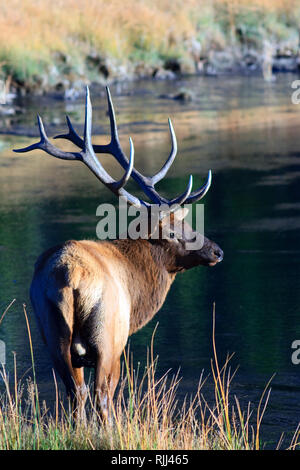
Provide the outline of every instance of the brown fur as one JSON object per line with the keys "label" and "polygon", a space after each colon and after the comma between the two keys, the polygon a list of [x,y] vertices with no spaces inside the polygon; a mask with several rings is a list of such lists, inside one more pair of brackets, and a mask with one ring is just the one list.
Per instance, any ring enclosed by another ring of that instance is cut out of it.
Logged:
{"label": "brown fur", "polygon": [[130,334],[134,333],[152,319],[164,302],[170,287],[176,275],[168,272],[165,253],[160,245],[153,245],[146,240],[118,240],[112,243],[116,247],[126,264],[128,290],[132,301],[132,309],[130,319]]}

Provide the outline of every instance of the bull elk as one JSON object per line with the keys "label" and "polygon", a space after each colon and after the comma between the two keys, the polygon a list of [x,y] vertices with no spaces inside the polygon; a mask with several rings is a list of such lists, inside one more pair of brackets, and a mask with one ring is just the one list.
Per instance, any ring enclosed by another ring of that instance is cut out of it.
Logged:
{"label": "bull elk", "polygon": [[[94,367],[94,386],[95,400],[101,416],[106,419],[109,414],[110,405],[120,376],[120,358],[129,336],[150,321],[162,306],[176,274],[199,265],[212,266],[223,260],[223,253],[217,244],[203,236],[202,248],[198,250],[187,250],[187,241],[200,234],[185,222],[184,233],[181,228],[187,210],[180,205],[199,201],[207,192],[211,183],[211,171],[203,187],[192,192],[192,176],[185,191],[176,198],[169,200],[161,196],[155,189],[155,184],[163,179],[175,158],[177,150],[176,137],[170,119],[169,124],[172,146],[169,157],[158,173],[151,177],[145,176],[134,168],[134,147],[130,138],[130,156],[128,160],[120,145],[110,90],[106,88],[112,141],[106,145],[91,145],[92,109],[87,87],[85,113],[84,140],[78,135],[67,116],[68,133],[55,137],[67,139],[80,148],[79,152],[66,152],[53,145],[46,135],[42,120],[38,115],[40,141],[16,152],[25,152],[38,149],[60,159],[82,161],[102,183],[116,195],[125,198],[128,203],[137,207],[146,207],[148,212],[153,205],[165,206],[170,210],[161,212],[158,220],[159,236],[154,238],[149,229],[148,237],[135,240],[129,239],[69,241],[49,249],[38,257],[30,290],[31,301],[42,337],[48,348],[54,365],[64,383],[68,395],[72,397],[77,413],[83,414],[87,393],[84,377],[84,367]],[[121,179],[116,181],[105,171],[95,153],[111,154],[125,170]],[[123,188],[131,176],[146,195],[150,202],[137,198]]]}

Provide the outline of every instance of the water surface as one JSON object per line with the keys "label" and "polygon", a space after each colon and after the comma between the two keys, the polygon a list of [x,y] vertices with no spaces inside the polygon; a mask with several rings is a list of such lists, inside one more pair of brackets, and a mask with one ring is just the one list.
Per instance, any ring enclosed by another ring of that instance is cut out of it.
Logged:
{"label": "water surface", "polygon": [[[172,197],[184,190],[190,173],[194,175],[195,186],[202,184],[210,167],[213,172],[213,184],[205,199],[205,233],[221,246],[225,253],[224,262],[213,268],[200,267],[178,276],[163,307],[156,317],[130,340],[135,362],[145,363],[147,351],[155,325],[159,322],[155,337],[155,353],[159,355],[158,375],[171,368],[175,374],[179,367],[182,378],[179,390],[181,397],[196,390],[201,372],[209,373],[212,354],[212,314],[214,302],[216,310],[216,340],[220,363],[224,363],[227,353],[233,353],[232,369],[239,366],[233,385],[233,390],[245,406],[249,400],[257,406],[263,388],[274,373],[271,396],[264,421],[263,436],[271,444],[278,441],[282,431],[289,433],[295,429],[299,421],[300,365],[291,364],[292,342],[300,337],[299,313],[300,295],[300,137],[300,107],[291,103],[291,83],[296,77],[282,74],[275,83],[265,83],[258,77],[213,78],[190,78],[172,82],[143,82],[111,87],[119,124],[122,145],[128,151],[128,137],[132,135],[135,145],[135,167],[146,174],[154,174],[171,151],[166,117],[171,116],[176,131],[179,149],[178,157],[167,177],[157,187],[164,195]],[[28,291],[36,258],[45,249],[71,238],[94,238],[97,221],[96,208],[102,202],[116,202],[113,197],[81,163],[61,161],[37,151],[22,155],[13,154],[11,149],[32,143],[34,139],[12,133],[23,132],[37,135],[35,116],[37,110],[44,118],[50,136],[66,129],[63,117],[68,112],[81,132],[84,115],[83,99],[73,103],[41,98],[23,102],[26,112],[15,119],[15,123],[4,122],[7,134],[0,135],[0,303],[1,311],[15,298],[15,302],[1,325],[0,338],[5,340],[7,349],[7,369],[12,370],[13,356],[11,351],[16,351],[19,377],[25,373],[31,363],[22,305],[26,303],[32,329],[38,379],[42,396],[50,402],[55,397],[50,361],[36,328],[29,300]],[[107,142],[109,129],[105,97],[92,93],[95,143]],[[182,87],[193,91],[193,101],[182,103],[161,96],[178,92]],[[122,173],[111,157],[101,155],[101,160],[114,177]],[[128,184],[129,190],[141,195],[134,184]],[[208,382],[207,393],[212,395],[212,388]],[[65,148],[71,148],[71,144],[59,143]]]}

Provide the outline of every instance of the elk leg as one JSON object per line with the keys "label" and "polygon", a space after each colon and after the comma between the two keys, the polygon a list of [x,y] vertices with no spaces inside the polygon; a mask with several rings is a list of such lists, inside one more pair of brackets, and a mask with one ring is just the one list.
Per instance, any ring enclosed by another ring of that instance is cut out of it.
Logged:
{"label": "elk leg", "polygon": [[72,341],[64,341],[58,351],[50,347],[51,356],[54,366],[61,378],[65,386],[67,395],[72,400],[72,408],[74,411],[74,415],[75,419],[85,419],[85,412],[84,408],[87,395],[87,391],[84,379],[84,368],[73,368],[71,361],[70,346]]}
{"label": "elk leg", "polygon": [[110,400],[112,400],[115,392],[116,387],[119,381],[120,373],[120,359],[118,358],[113,365],[110,380]]}
{"label": "elk leg", "polygon": [[73,368],[73,372],[72,376],[74,380],[76,388],[75,409],[75,417],[84,422],[86,420],[85,405],[87,397],[87,388],[84,379],[84,367],[78,368]]}
{"label": "elk leg", "polygon": [[109,415],[109,393],[110,375],[107,368],[105,368],[102,362],[101,357],[99,357],[96,366],[95,370],[94,389],[95,402],[96,408],[99,413],[100,417],[103,422],[107,422]]}
{"label": "elk leg", "polygon": [[100,415],[101,420],[105,422],[110,421],[110,414],[112,402],[115,390],[119,380],[120,372],[120,359],[118,358],[113,365],[109,369],[104,367],[100,359],[98,362],[96,367],[95,376],[95,382],[94,386],[95,394],[95,401],[96,407]]}

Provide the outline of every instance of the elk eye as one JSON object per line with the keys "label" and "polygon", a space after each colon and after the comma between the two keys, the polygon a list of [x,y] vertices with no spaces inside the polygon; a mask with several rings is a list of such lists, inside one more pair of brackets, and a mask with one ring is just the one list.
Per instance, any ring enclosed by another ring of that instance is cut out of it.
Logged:
{"label": "elk eye", "polygon": [[169,236],[171,237],[169,238],[174,238],[175,236],[174,232],[171,232]]}

